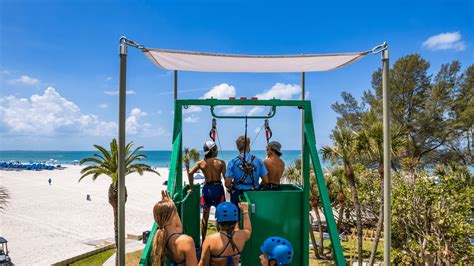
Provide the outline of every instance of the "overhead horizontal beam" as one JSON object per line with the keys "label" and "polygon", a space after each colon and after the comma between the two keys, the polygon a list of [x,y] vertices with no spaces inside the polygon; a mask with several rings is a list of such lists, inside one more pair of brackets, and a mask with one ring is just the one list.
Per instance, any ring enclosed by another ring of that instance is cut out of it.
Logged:
{"label": "overhead horizontal beam", "polygon": [[247,99],[249,100],[231,99],[212,99],[180,99],[175,101],[176,105],[186,106],[269,106],[282,107],[286,106],[289,107],[293,107],[306,108],[311,102],[304,100],[282,100],[278,99],[264,100],[255,100]]}

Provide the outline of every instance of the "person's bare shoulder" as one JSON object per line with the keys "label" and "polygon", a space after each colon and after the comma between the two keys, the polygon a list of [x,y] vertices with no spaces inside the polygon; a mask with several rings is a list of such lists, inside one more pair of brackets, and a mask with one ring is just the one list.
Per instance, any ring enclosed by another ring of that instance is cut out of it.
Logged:
{"label": "person's bare shoulder", "polygon": [[267,159],[263,159],[265,160],[263,161],[265,166],[271,165],[272,163],[272,159],[270,158],[265,158]]}
{"label": "person's bare shoulder", "polygon": [[194,242],[193,238],[187,235],[183,234],[184,235],[179,236],[176,241],[175,244],[178,250],[185,251],[193,250],[194,248]]}
{"label": "person's bare shoulder", "polygon": [[181,244],[192,244],[190,243],[194,244],[194,241],[192,237],[184,234],[180,235],[176,240],[176,244],[179,246]]}

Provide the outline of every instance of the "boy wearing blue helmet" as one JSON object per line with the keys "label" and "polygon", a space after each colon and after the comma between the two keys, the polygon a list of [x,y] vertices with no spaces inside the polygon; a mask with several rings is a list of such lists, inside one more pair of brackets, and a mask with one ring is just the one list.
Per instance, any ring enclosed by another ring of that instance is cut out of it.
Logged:
{"label": "boy wearing blue helmet", "polygon": [[244,228],[240,231],[237,226],[239,209],[232,203],[228,202],[221,202],[216,209],[216,217],[218,233],[210,234],[205,240],[202,246],[202,250],[201,259],[199,265],[204,266],[210,265],[223,266],[230,266],[239,265],[240,259],[240,253],[243,249],[245,244],[250,238],[252,230],[251,224],[248,212],[248,203],[244,202],[239,203],[239,207],[242,212],[244,221]]}
{"label": "boy wearing blue helmet", "polygon": [[287,240],[283,238],[279,237],[270,237],[265,240],[260,249],[261,249],[262,253],[259,258],[262,266],[289,265],[292,261],[294,253],[291,243]]}

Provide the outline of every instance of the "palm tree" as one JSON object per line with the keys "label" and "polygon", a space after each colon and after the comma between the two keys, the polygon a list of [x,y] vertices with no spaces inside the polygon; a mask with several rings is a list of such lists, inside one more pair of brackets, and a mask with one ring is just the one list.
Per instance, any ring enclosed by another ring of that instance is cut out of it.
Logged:
{"label": "palm tree", "polygon": [[1,186],[0,187],[0,210],[4,210],[8,203],[10,196],[8,191],[5,187]]}
{"label": "palm tree", "polygon": [[[381,201],[379,209],[378,222],[377,220],[376,231],[369,261],[369,265],[373,265],[374,263],[377,250],[383,227],[383,221],[384,217],[383,208],[383,193],[384,189],[383,184],[384,175],[383,136],[383,126],[382,122],[369,118],[367,124],[357,137],[357,149],[359,153],[358,156],[368,165],[376,168],[381,180],[380,197]],[[406,143],[402,129],[395,125],[392,129],[391,153],[393,158],[399,157],[401,152],[406,145]]]}
{"label": "palm tree", "polygon": [[328,183],[327,183],[329,195],[330,195],[331,202],[336,203],[333,205],[338,205],[339,209],[337,222],[337,226],[339,233],[343,232],[342,224],[346,201],[347,197],[346,196],[346,190],[345,192],[347,186],[346,181],[344,175],[344,168],[340,167],[335,167],[337,168],[332,169],[327,173],[327,177]]}
{"label": "palm tree", "polygon": [[331,137],[334,145],[333,147],[325,146],[321,149],[323,159],[328,160],[334,163],[342,163],[344,167],[344,175],[349,185],[353,198],[354,206],[356,213],[356,222],[358,241],[358,264],[362,266],[363,258],[362,245],[363,241],[362,234],[362,216],[358,193],[356,186],[356,179],[353,167],[353,162],[357,155],[356,144],[356,134],[345,127],[338,126],[334,129]]}
{"label": "palm tree", "polygon": [[[96,180],[99,176],[104,175],[111,177],[111,183],[108,190],[108,196],[109,204],[112,206],[114,214],[114,221],[115,243],[118,247],[118,186],[117,188],[118,180],[118,147],[116,139],[113,139],[110,144],[110,152],[101,146],[95,144],[94,146],[99,152],[94,153],[93,157],[85,158],[80,161],[81,164],[86,163],[90,163],[93,164],[85,167],[81,170],[82,176],[79,178],[78,183],[84,178],[88,176],[92,176],[92,180]],[[134,143],[130,142],[125,146],[125,176],[135,172],[142,176],[144,172],[152,172],[161,175],[147,164],[141,163],[135,163],[147,157],[144,154],[138,153],[143,147],[143,146],[136,147],[131,153],[130,151]],[[127,200],[127,190],[125,186],[125,203]],[[116,256],[116,266],[118,263],[118,256]]]}
{"label": "palm tree", "polygon": [[[319,211],[321,204],[319,195],[319,191],[316,184],[315,179],[314,171],[312,169],[310,175],[310,205],[316,216],[320,237],[320,246],[317,245],[311,223],[309,224],[310,232],[310,236],[315,254],[316,258],[321,259],[325,258],[324,255],[324,241],[322,227],[322,223]],[[299,185],[303,185],[303,180],[301,177],[301,159],[296,159],[292,165],[288,166],[285,170],[284,176],[291,182],[297,183]]]}
{"label": "palm tree", "polygon": [[190,150],[189,148],[185,147],[184,150],[183,163],[184,161],[187,172],[189,172],[190,160],[193,160],[195,164],[200,159],[200,155],[198,151],[195,149],[194,148]]}

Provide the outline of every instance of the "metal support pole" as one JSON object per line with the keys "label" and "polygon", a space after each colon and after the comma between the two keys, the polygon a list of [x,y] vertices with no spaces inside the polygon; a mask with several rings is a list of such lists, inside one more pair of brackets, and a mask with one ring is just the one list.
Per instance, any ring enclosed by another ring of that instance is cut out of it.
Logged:
{"label": "metal support pole", "polygon": [[390,104],[389,59],[389,51],[387,46],[382,52],[382,77],[383,99],[383,131],[384,143],[383,141],[384,149],[384,214],[384,265],[390,265],[391,239],[391,172],[390,174],[391,166],[391,141],[390,118]]}
{"label": "metal support pole", "polygon": [[174,70],[174,100],[176,100],[178,96],[178,71],[176,70]]}
{"label": "metal support pole", "polygon": [[126,112],[126,70],[127,48],[126,40],[123,36],[120,40],[120,72],[119,95],[119,121],[118,144],[118,237],[117,258],[118,265],[125,265],[125,202],[126,198],[125,183],[125,138],[126,118],[125,120]]}
{"label": "metal support pole", "polygon": [[[301,162],[303,162],[303,158],[305,143],[304,122],[305,121],[304,114],[304,110],[302,110],[301,121],[301,137],[302,143],[301,150],[302,148],[301,155],[302,153]],[[301,72],[301,84],[302,92],[301,99],[304,100],[305,100],[305,72]],[[303,176],[303,168],[302,166],[301,173],[302,178]],[[308,184],[303,184],[306,185],[310,185]]]}

